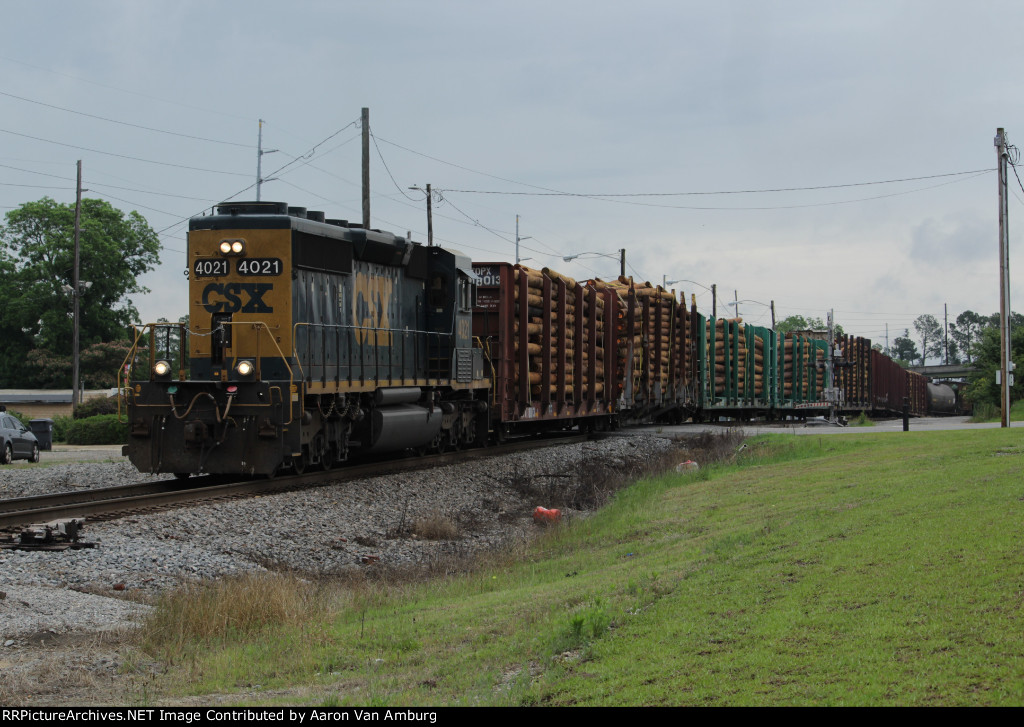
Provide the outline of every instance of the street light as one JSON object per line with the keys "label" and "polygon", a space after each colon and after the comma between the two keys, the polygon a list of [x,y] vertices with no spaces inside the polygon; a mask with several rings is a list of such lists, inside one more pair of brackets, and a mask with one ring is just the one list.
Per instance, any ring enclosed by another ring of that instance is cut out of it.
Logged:
{"label": "street light", "polygon": [[624,248],[618,250],[619,255],[617,256],[611,254],[591,251],[579,253],[563,257],[564,262],[568,262],[574,259],[583,257],[584,256],[595,256],[606,257],[614,259],[617,257],[620,261],[620,273],[622,277],[626,277],[626,251]]}
{"label": "street light", "polygon": [[774,329],[775,325],[774,302],[773,300],[770,304],[766,304],[760,301],[749,299],[742,300],[737,300],[726,302],[726,305],[735,308],[735,317],[739,318],[740,316],[738,306],[741,303],[754,303],[771,309],[772,319],[772,328]]}

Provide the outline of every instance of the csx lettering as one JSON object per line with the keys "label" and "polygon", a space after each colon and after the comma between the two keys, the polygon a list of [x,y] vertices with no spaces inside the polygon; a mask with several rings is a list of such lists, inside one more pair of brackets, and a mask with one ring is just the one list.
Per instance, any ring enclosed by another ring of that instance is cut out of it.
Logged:
{"label": "csx lettering", "polygon": [[[268,305],[263,299],[264,294],[273,289],[273,284],[265,283],[210,283],[204,289],[202,295],[202,305],[209,313],[269,313],[273,312],[273,307]],[[243,303],[243,293],[245,294]]]}
{"label": "csx lettering", "polygon": [[356,340],[361,344],[371,343],[381,346],[392,346],[392,337],[389,304],[395,293],[394,280],[385,277],[361,273],[356,275],[353,302],[353,312],[356,325]]}

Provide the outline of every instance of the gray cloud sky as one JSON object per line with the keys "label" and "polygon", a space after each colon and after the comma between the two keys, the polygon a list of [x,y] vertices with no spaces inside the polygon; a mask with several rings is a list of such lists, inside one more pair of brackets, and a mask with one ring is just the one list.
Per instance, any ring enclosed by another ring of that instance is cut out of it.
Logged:
{"label": "gray cloud sky", "polygon": [[[597,199],[509,194],[551,189],[584,194],[699,192],[838,185],[995,168],[992,138],[998,125],[1024,141],[1020,82],[1013,76],[1024,55],[1009,33],[1024,16],[1020,4],[936,2],[761,3],[575,2],[296,2],[121,2],[19,3],[5,9],[0,92],[109,119],[248,146],[241,147],[145,131],[0,95],[0,130],[0,149],[0,212],[44,195],[72,202],[75,159],[83,159],[88,194],[143,213],[156,230],[166,228],[162,269],[145,278],[154,293],[136,301],[144,319],[175,318],[186,310],[183,220],[254,182],[257,118],[264,120],[267,174],[358,118],[362,106],[370,107],[372,128],[394,184],[375,149],[372,161],[374,226],[426,239],[423,198],[406,187],[431,183],[446,199],[435,207],[436,238],[481,260],[511,260],[517,213],[529,264],[549,265],[577,277],[614,275],[618,263],[609,257],[564,264],[560,256],[590,249],[612,255],[623,246],[635,276],[717,283],[722,299],[775,300],[780,316],[798,313],[822,317],[830,306],[848,330],[879,340],[926,312],[998,309],[995,173],[870,186],[774,193]],[[295,164],[263,189],[263,196],[359,220],[359,132],[352,126],[321,147],[311,164]],[[1019,188],[1011,205],[1012,256],[1020,246],[1014,218],[1024,207]],[[681,284],[705,310],[711,309],[705,289]],[[767,321],[763,306],[740,306],[748,320]],[[111,156],[97,151],[225,173],[205,172]],[[63,147],[24,135],[98,151]]]}

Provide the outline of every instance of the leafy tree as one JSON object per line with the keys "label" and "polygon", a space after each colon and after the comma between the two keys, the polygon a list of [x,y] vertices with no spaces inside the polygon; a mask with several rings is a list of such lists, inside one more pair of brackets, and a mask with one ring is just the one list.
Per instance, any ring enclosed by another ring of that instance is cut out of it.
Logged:
{"label": "leafy tree", "polygon": [[118,373],[131,347],[131,343],[126,340],[94,343],[83,349],[80,354],[80,373],[85,388],[115,388],[118,383]]}
{"label": "leafy tree", "polygon": [[[815,317],[806,318],[800,315],[792,315],[776,323],[775,330],[780,333],[789,333],[795,331],[812,330],[819,331],[823,331],[827,330],[827,325],[821,318]],[[841,336],[845,334],[841,325],[835,324],[834,327],[836,336]]]}
{"label": "leafy tree", "polygon": [[23,364],[29,352],[35,346],[32,337],[28,330],[29,321],[31,317],[23,307],[22,302],[14,293],[20,285],[20,278],[15,263],[4,248],[0,245],[0,288],[3,292],[3,301],[0,307],[0,388],[18,386],[23,374]]}
{"label": "leafy tree", "polygon": [[[960,356],[959,346],[956,341],[951,338],[948,343],[948,364],[959,364],[963,363]],[[952,336],[952,324],[950,324],[950,336]]]}
{"label": "leafy tree", "polygon": [[[974,364],[977,370],[971,377],[966,395],[974,404],[987,403],[999,409],[1001,394],[1001,386],[996,383],[996,372],[1000,367],[1000,332],[998,326],[988,325],[981,329],[980,336],[974,348],[975,354]],[[1011,401],[1021,398],[1024,394],[1024,375],[1020,367],[1024,359],[1024,326],[1013,327],[1011,322],[1011,359],[1018,367],[1014,375],[1015,383],[1010,392]],[[1013,313],[1011,321],[1018,315]]]}
{"label": "leafy tree", "polygon": [[902,365],[906,366],[920,357],[916,344],[909,336],[909,329],[905,329],[903,336],[895,338],[890,349],[890,355]]}
{"label": "leafy tree", "polygon": [[934,316],[930,314],[921,314],[914,322],[914,327],[921,342],[921,350],[920,357],[921,365],[925,365],[927,358],[940,356],[942,352],[942,327]]}
{"label": "leafy tree", "polygon": [[[73,286],[74,248],[74,204],[61,204],[48,198],[24,204],[6,214],[6,224],[0,228],[0,286],[5,292],[5,309],[0,315],[0,334],[13,344],[0,347],[1,386],[68,386],[71,378],[69,365],[65,379],[57,375],[54,368],[62,357],[71,357],[73,337],[72,300],[63,288]],[[126,339],[128,325],[139,316],[128,295],[149,292],[137,284],[138,276],[154,268],[158,261],[159,242],[156,234],[138,212],[123,213],[101,199],[82,200],[80,247],[80,280],[92,283],[80,294],[80,339],[83,350],[91,344]],[[33,355],[36,367],[22,367],[32,348],[43,353]],[[39,380],[30,377],[31,372],[44,372]]]}
{"label": "leafy tree", "polygon": [[950,324],[950,336],[956,343],[960,351],[962,351],[967,363],[972,363],[973,347],[978,341],[981,330],[986,324],[985,317],[972,311],[968,310],[961,313],[956,319],[955,324]]}

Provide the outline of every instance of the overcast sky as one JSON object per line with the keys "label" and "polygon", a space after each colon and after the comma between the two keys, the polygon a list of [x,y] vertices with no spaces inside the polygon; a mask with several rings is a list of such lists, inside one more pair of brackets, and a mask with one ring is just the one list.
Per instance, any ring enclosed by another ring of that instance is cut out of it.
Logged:
{"label": "overcast sky", "polygon": [[[86,194],[141,213],[162,236],[162,266],[143,280],[152,292],[133,300],[145,322],[187,313],[184,249],[187,218],[225,199],[255,199],[258,119],[263,119],[264,169],[263,198],[325,211],[329,217],[361,220],[359,109],[370,108],[372,226],[426,241],[425,195],[407,188],[433,184],[435,241],[484,261],[513,260],[517,213],[525,265],[553,267],[576,278],[617,276],[619,247],[636,279],[688,279],[671,287],[697,294],[701,312],[711,313],[710,285],[718,284],[720,316],[736,290],[744,320],[768,325],[767,304],[774,299],[779,319],[794,314],[823,317],[830,307],[848,331],[883,342],[902,333],[919,314],[998,311],[996,127],[1024,146],[1023,4],[1010,2],[725,2],[477,1],[170,2],[4,2],[0,73],[0,213],[44,196],[73,203],[75,162],[82,159]],[[1024,193],[1011,174],[1011,273],[1021,240]],[[583,251],[609,255],[565,263],[561,257]],[[1024,282],[1012,285],[1013,302],[1024,296]]]}

